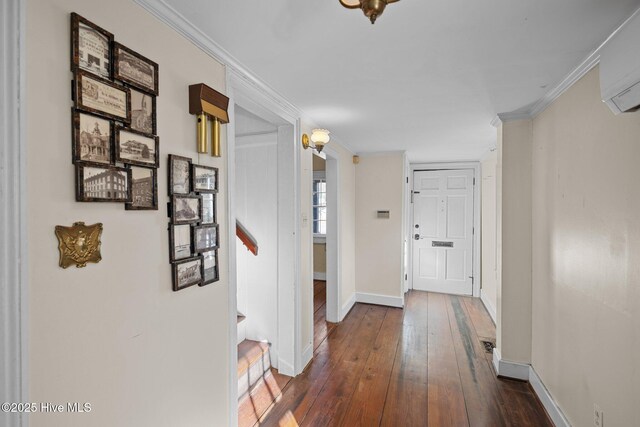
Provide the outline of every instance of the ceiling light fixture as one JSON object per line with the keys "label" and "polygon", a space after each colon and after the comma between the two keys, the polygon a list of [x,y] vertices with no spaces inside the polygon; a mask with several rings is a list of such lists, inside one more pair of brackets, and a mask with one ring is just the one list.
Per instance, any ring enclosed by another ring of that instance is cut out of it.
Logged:
{"label": "ceiling light fixture", "polygon": [[[302,144],[304,149],[310,148],[316,149],[319,154],[322,151],[324,147],[330,140],[329,131],[325,129],[313,129],[312,133],[310,138],[307,134],[302,134]],[[314,145],[310,145],[310,140]]]}
{"label": "ceiling light fixture", "polygon": [[362,9],[363,13],[370,19],[372,24],[374,24],[376,20],[383,12],[387,4],[393,3],[400,0],[339,0],[342,5],[346,8],[351,9]]}

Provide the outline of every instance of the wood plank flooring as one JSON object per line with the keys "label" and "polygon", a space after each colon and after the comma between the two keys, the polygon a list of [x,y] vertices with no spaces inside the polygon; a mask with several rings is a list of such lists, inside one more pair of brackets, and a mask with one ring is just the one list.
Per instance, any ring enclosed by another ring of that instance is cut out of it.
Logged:
{"label": "wood plank flooring", "polygon": [[315,290],[315,296],[323,299],[316,303],[316,334],[314,338],[314,359],[299,376],[287,382],[277,402],[259,418],[255,426],[439,426],[553,426],[528,383],[496,378],[491,361],[491,354],[485,351],[480,339],[495,340],[495,328],[479,299],[414,291],[407,293],[405,310],[357,303],[341,324],[327,324],[322,317],[324,293],[321,283]]}

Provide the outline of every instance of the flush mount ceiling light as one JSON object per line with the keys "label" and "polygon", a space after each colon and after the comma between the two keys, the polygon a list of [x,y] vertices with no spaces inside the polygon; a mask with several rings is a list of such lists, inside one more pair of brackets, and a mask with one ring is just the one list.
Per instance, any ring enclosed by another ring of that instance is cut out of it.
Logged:
{"label": "flush mount ceiling light", "polygon": [[376,20],[383,12],[387,4],[393,3],[400,0],[339,0],[341,4],[345,7],[349,9],[362,9],[365,15],[370,19],[372,24],[374,24]]}
{"label": "flush mount ceiling light", "polygon": [[[319,154],[322,151],[324,147],[330,140],[329,131],[325,129],[313,129],[310,139],[307,134],[302,134],[302,144],[304,149],[311,148],[316,149]],[[310,142],[315,145],[310,145]]]}

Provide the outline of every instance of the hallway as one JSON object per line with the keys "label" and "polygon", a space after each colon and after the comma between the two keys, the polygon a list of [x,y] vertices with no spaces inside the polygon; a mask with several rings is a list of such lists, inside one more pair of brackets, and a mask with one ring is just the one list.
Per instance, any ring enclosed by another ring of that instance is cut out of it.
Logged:
{"label": "hallway", "polygon": [[[491,354],[485,351],[481,339],[495,339],[495,328],[479,299],[413,291],[407,294],[405,310],[357,303],[343,322],[330,328],[327,338],[316,337],[314,358],[302,374],[287,383],[279,400],[258,425],[269,426],[357,426],[427,426],[463,425],[480,426],[551,426],[546,414],[527,383],[496,379],[491,362]],[[322,289],[316,293],[316,314],[322,314],[320,297]]]}

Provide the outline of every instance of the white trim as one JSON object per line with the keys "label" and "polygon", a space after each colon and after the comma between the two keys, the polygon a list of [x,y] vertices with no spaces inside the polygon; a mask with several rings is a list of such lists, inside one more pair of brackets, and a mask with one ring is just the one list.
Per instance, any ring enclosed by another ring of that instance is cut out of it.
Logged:
{"label": "white trim", "polygon": [[537,374],[533,366],[529,366],[529,381],[533,389],[556,427],[571,427],[571,425],[555,400]]}
{"label": "white trim", "polygon": [[[415,171],[426,170],[465,169],[473,169],[475,183],[473,191],[473,201],[474,205],[473,212],[474,217],[473,222],[474,231],[473,254],[473,284],[472,295],[480,298],[481,280],[481,198],[480,191],[482,179],[481,174],[481,163],[477,161],[470,161],[468,162],[450,162],[428,163],[414,163],[410,164],[409,185],[409,195],[413,187],[413,176]],[[409,216],[410,220],[407,224],[406,230],[406,234],[409,244],[408,276],[409,280],[409,289],[413,289],[413,222],[413,211],[410,195],[408,201]]]}
{"label": "white trim", "polygon": [[387,306],[402,308],[404,305],[403,297],[390,296],[377,294],[369,293],[356,292],[355,296],[355,300],[359,303],[373,304]]}
{"label": "white trim", "polygon": [[341,321],[342,321],[356,303],[356,295],[354,292],[349,299],[341,308],[341,312],[340,317]]}
{"label": "white trim", "polygon": [[[229,325],[229,370],[228,374],[229,412],[229,427],[238,427],[238,387],[237,364],[237,346],[239,339],[237,317],[237,268],[236,245],[236,229],[235,224],[236,220],[235,207],[235,178],[236,174],[235,151],[235,104],[230,101],[228,109],[230,121],[226,126],[227,146],[227,164],[227,190],[226,195],[228,230],[228,238],[227,243],[228,251],[228,301],[229,315],[228,319]],[[229,97],[233,99],[233,90],[227,73],[226,86]],[[246,336],[246,325],[241,325],[242,336]]]}
{"label": "white trim", "polygon": [[313,243],[316,244],[326,244],[326,234],[313,234]]}
{"label": "white trim", "polygon": [[497,319],[496,310],[495,308],[489,299],[486,295],[481,288],[480,293],[480,298],[490,316],[495,324],[497,324]]}
{"label": "white trim", "polygon": [[[325,147],[324,153],[326,162],[327,204],[326,264],[326,278],[327,284],[326,288],[327,300],[326,320],[330,322],[339,322],[342,320],[341,311],[342,280],[341,229],[342,225],[341,216],[341,197],[340,174],[341,162],[339,153],[335,151],[332,147]],[[311,199],[308,203],[312,203]],[[312,312],[309,316],[313,316]]]}
{"label": "white trim", "polygon": [[304,349],[302,353],[302,357],[301,362],[303,366],[303,370],[305,366],[306,367],[311,360],[313,356],[313,352],[314,350],[313,346],[313,342],[310,342]]}
{"label": "white trim", "polygon": [[507,361],[501,358],[501,354],[498,348],[493,348],[493,364],[498,376],[526,381],[529,381],[529,371],[530,365],[515,362]]}
{"label": "white trim", "polygon": [[[25,35],[25,1],[15,0],[0,0],[0,225],[0,338],[0,376],[3,380],[0,389],[0,402],[28,402],[28,336],[27,275],[28,271],[27,230],[26,134]],[[28,426],[28,414],[16,414],[0,412],[0,425],[11,427]]]}
{"label": "white trim", "polygon": [[506,113],[500,113],[492,120],[491,125],[497,127],[500,122],[512,121],[526,119],[533,119],[547,108],[565,92],[590,71],[600,62],[600,54],[603,49],[615,35],[619,33],[640,11],[639,7],[627,18],[598,46],[588,55],[568,74],[557,84],[553,87],[543,96],[535,102],[528,108]]}
{"label": "white trim", "polygon": [[313,279],[316,280],[326,281],[326,272],[314,272],[313,275]]}

